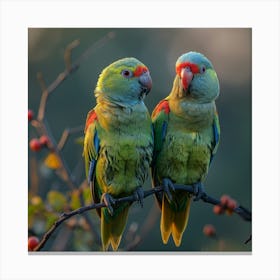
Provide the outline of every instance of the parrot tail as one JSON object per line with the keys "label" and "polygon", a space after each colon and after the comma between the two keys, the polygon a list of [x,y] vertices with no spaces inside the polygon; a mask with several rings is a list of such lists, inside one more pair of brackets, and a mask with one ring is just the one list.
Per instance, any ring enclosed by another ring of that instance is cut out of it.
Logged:
{"label": "parrot tail", "polygon": [[[175,206],[173,201],[171,205],[165,196],[163,196],[162,207],[161,224],[160,226],[162,239],[164,244],[168,244],[167,243],[171,234],[172,234],[173,239],[176,246],[179,247],[181,243],[182,237],[187,225],[189,216],[190,209],[191,199],[188,194],[183,194],[184,199],[182,199],[182,194],[180,194],[180,205],[176,203],[176,198],[179,195],[175,196]],[[180,206],[179,208],[176,204]]]}
{"label": "parrot tail", "polygon": [[127,204],[124,208],[122,204],[119,208],[115,209],[114,208],[114,212],[113,216],[111,216],[106,208],[102,209],[101,214],[101,236],[103,248],[104,252],[108,250],[110,243],[114,251],[116,252],[118,248],[121,240],[122,235],[124,231],[127,220],[129,207]]}

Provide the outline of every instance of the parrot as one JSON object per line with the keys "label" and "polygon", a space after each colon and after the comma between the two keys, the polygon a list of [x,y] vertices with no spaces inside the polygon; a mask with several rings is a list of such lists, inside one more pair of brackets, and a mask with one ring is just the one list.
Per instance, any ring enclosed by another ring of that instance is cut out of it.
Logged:
{"label": "parrot", "polygon": [[83,152],[85,163],[85,170],[94,203],[103,202],[107,206],[97,210],[100,220],[102,248],[106,252],[111,244],[113,251],[117,251],[127,222],[128,212],[131,203],[127,202],[116,204],[116,198],[133,195],[143,208],[144,191],[142,187],[149,174],[153,153],[154,138],[151,117],[147,108],[144,103],[145,98],[152,88],[152,80],[148,67],[134,57],[127,57],[118,60],[103,69],[98,79],[94,92],[96,99],[96,106],[88,112],[84,132],[84,147]]}
{"label": "parrot", "polygon": [[[163,192],[156,194],[156,198],[161,211],[160,226],[161,235],[163,243],[167,244],[171,234],[177,248],[181,245],[182,237],[188,223],[191,201],[198,201],[204,195],[204,182],[206,178],[212,158],[216,154],[220,139],[220,128],[218,115],[215,102],[220,92],[219,80],[210,60],[200,53],[195,51],[191,51],[181,55],[177,60],[175,66],[176,74],[170,94],[156,105],[152,113],[152,121],[154,129],[154,153],[152,165],[152,175],[153,187],[158,186],[163,186]],[[174,184],[189,185],[193,186],[193,193],[182,190],[175,190]]]}

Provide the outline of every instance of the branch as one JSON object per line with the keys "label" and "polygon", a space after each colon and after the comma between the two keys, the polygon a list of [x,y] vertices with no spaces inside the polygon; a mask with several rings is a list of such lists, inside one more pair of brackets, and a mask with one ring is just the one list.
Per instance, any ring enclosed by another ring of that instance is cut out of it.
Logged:
{"label": "branch", "polygon": [[79,56],[77,60],[73,63],[71,61],[72,50],[79,45],[79,41],[76,40],[69,44],[66,48],[64,56],[65,64],[65,70],[59,74],[55,80],[47,87],[43,77],[42,73],[38,73],[37,76],[39,82],[42,90],[42,94],[38,111],[37,119],[32,120],[31,124],[35,127],[40,135],[47,135],[50,141],[49,145],[49,149],[54,152],[58,159],[61,167],[56,170],[58,175],[62,178],[72,190],[76,188],[75,183],[67,166],[61,154],[61,150],[64,146],[68,138],[70,133],[74,133],[81,130],[81,127],[65,130],[60,140],[58,146],[45,119],[45,114],[47,102],[49,97],[55,90],[67,77],[78,69],[82,61],[86,59],[90,54],[100,48],[115,36],[115,32],[109,32],[103,37],[99,40],[94,43],[84,52]]}
{"label": "branch", "polygon": [[81,63],[84,59],[88,58],[89,54],[95,51],[106,44],[110,40],[115,36],[115,32],[110,32],[90,46],[72,65],[71,60],[71,53],[73,48],[77,47],[79,42],[76,40],[68,45],[65,51],[64,57],[65,61],[66,69],[58,75],[56,79],[47,87],[46,86],[42,74],[38,74],[38,78],[43,92],[41,99],[37,117],[38,121],[43,121],[45,114],[46,106],[49,96],[67,77],[78,69]]}
{"label": "branch", "polygon": [[[40,251],[53,233],[59,226],[61,224],[66,220],[76,215],[81,214],[85,212],[90,210],[95,209],[106,207],[105,203],[101,202],[96,204],[94,203],[91,205],[82,207],[68,213],[62,213],[60,217],[43,237],[41,241],[33,251]],[[239,206],[231,210],[234,212],[246,221],[251,221],[251,212],[247,209],[242,206]],[[221,201],[208,195],[205,192],[201,198],[201,200],[207,203],[214,205],[221,205]],[[115,199],[116,205],[126,202],[134,203],[138,199],[133,195],[129,196]],[[159,186],[143,192],[144,193],[144,198],[163,191],[163,186]],[[191,185],[179,185],[175,184],[174,186],[176,190],[183,190],[188,192],[194,195],[193,186]]]}
{"label": "branch", "polygon": [[146,218],[143,224],[141,225],[139,234],[136,234],[131,242],[126,245],[125,248],[126,251],[132,251],[136,249],[139,245],[145,238],[149,233],[156,221],[160,213],[158,206],[156,203],[153,203],[153,205],[146,217]]}
{"label": "branch", "polygon": [[49,142],[48,146],[49,150],[53,152],[56,156],[59,161],[60,166],[56,171],[60,178],[65,181],[71,190],[75,189],[76,187],[74,182],[71,176],[71,174],[62,156],[60,151],[57,146],[54,138],[51,133],[50,129],[48,129],[45,123],[37,120],[32,120],[31,124],[37,130],[40,135],[47,135],[49,139]]}
{"label": "branch", "polygon": [[80,125],[80,126],[72,128],[68,128],[64,130],[60,139],[57,146],[58,150],[62,150],[68,139],[71,134],[82,132],[84,129],[84,125]]}

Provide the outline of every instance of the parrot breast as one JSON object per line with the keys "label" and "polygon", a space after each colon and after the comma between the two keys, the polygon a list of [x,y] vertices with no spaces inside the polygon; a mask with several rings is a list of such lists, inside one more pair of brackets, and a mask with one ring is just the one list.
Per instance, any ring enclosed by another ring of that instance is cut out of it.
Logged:
{"label": "parrot breast", "polygon": [[99,157],[96,168],[96,179],[103,192],[106,192],[114,196],[121,196],[126,194],[130,194],[138,187],[143,185],[148,175],[148,171],[152,160],[153,144],[151,120],[147,110],[144,104],[141,103],[129,109],[114,108],[112,111],[109,107],[97,106],[96,110],[99,122],[102,128],[99,132],[100,140],[100,150]]}
{"label": "parrot breast", "polygon": [[173,181],[183,184],[192,184],[202,180],[206,177],[211,156],[211,147],[213,140],[212,126],[215,109],[215,103],[191,105],[187,102],[175,102],[169,100],[170,111],[167,131],[164,143],[162,149],[157,157],[156,172],[159,178],[169,178]]}
{"label": "parrot breast", "polygon": [[178,130],[178,124],[173,129],[169,122],[169,127],[162,150],[158,156],[157,163],[157,173],[160,178],[170,178],[173,182],[177,182],[181,184],[192,184],[202,180],[206,177],[211,155],[210,147],[212,138],[207,136],[207,130],[203,132],[193,132],[189,131],[186,133],[183,128]]}

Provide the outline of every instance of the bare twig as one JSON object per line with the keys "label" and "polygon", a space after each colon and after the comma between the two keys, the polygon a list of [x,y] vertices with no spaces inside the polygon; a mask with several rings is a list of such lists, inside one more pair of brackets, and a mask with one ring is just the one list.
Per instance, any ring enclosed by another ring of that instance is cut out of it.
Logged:
{"label": "bare twig", "polygon": [[66,70],[68,70],[70,72],[72,67],[72,63],[71,58],[72,54],[72,50],[77,47],[80,43],[80,41],[79,40],[75,40],[67,46],[64,54],[64,58]]}
{"label": "bare twig", "polygon": [[42,72],[38,72],[37,74],[37,78],[39,83],[41,87],[42,92],[46,91],[47,89],[47,87],[44,79],[43,76]]}
{"label": "bare twig", "polygon": [[145,221],[141,227],[140,233],[137,235],[135,237],[126,247],[126,251],[131,251],[136,249],[139,245],[145,238],[155,223],[158,217],[160,212],[156,203],[154,203],[149,212]]}
{"label": "bare twig", "polygon": [[31,123],[33,127],[35,127],[39,134],[42,135],[47,135],[49,139],[49,147],[48,147],[56,156],[59,162],[59,166],[60,166],[56,171],[56,172],[60,177],[61,179],[65,181],[70,188],[72,190],[76,188],[75,184],[72,179],[70,171],[69,171],[65,162],[60,152],[57,147],[56,143],[51,133],[50,129],[48,129],[45,123],[46,122],[41,122],[37,120],[33,120]]}
{"label": "bare twig", "polygon": [[85,126],[81,125],[73,128],[68,128],[64,130],[60,139],[57,146],[58,150],[62,150],[68,139],[71,134],[82,132],[84,129],[84,127]]}
{"label": "bare twig", "polygon": [[43,77],[43,73],[38,73],[37,76],[39,82],[42,90],[42,94],[39,107],[37,118],[30,123],[36,128],[39,135],[46,135],[50,139],[49,148],[57,157],[59,161],[60,168],[56,169],[57,174],[66,182],[68,186],[72,189],[76,188],[75,183],[67,166],[60,152],[66,142],[68,138],[69,134],[77,132],[82,130],[81,127],[65,130],[60,140],[58,145],[57,145],[49,127],[47,125],[45,118],[45,114],[47,102],[50,95],[69,75],[78,69],[82,61],[88,57],[90,53],[95,51],[106,43],[114,37],[114,32],[110,32],[90,46],[72,65],[71,58],[72,50],[79,45],[78,39],[69,44],[66,48],[64,57],[65,63],[65,70],[59,74],[55,80],[47,87]]}
{"label": "bare twig", "polygon": [[250,237],[243,243],[245,244],[249,243],[252,239],[252,235],[248,236]]}
{"label": "bare twig", "polygon": [[65,59],[66,69],[58,75],[56,79],[46,88],[47,87],[42,87],[42,83],[43,79],[42,75],[43,74],[39,75],[40,80],[39,81],[41,85],[43,91],[40,103],[37,117],[38,121],[43,121],[44,119],[45,114],[46,106],[49,96],[67,77],[72,73],[78,69],[82,61],[88,57],[90,53],[94,52],[105,44],[115,36],[115,32],[109,32],[103,37],[99,40],[97,41],[88,48],[72,65],[71,62],[71,50],[78,45],[76,39],[74,42],[70,43],[66,49],[64,57],[65,57]]}
{"label": "bare twig", "polygon": [[[58,227],[62,223],[66,220],[76,215],[81,214],[85,212],[90,210],[95,209],[106,207],[105,203],[101,202],[101,203],[94,204],[87,206],[82,207],[68,213],[63,213],[50,229],[43,237],[41,241],[38,245],[33,251],[40,251],[53,233]],[[251,221],[251,212],[242,206],[239,206],[232,210],[246,221]],[[201,199],[203,201],[210,204],[217,205],[221,204],[220,200],[207,195],[205,192]],[[132,203],[138,200],[135,196],[131,195],[131,196],[124,197],[115,199],[116,206],[121,203],[128,202]],[[144,198],[163,191],[163,186],[159,186],[143,192],[144,193]],[[174,186],[176,190],[183,190],[193,194],[194,192],[192,185],[179,185],[175,184]]]}

